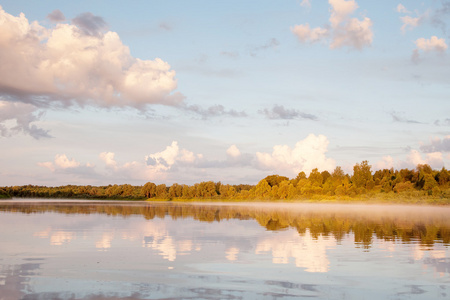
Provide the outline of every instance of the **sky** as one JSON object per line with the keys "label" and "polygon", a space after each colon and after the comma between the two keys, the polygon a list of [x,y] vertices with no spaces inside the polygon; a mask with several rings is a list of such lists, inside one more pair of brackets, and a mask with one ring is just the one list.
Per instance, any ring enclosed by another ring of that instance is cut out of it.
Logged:
{"label": "sky", "polygon": [[255,184],[267,175],[276,174],[294,178],[303,170],[307,175],[313,169],[333,171],[337,165],[350,175],[355,164],[368,159],[373,171],[386,168],[414,168],[419,164],[429,164],[433,169],[449,168],[450,161],[450,1],[347,1],[343,0],[251,1],[39,1],[7,0],[0,3],[0,186],[27,185],[90,185],[163,183],[195,184],[206,180],[231,184]]}

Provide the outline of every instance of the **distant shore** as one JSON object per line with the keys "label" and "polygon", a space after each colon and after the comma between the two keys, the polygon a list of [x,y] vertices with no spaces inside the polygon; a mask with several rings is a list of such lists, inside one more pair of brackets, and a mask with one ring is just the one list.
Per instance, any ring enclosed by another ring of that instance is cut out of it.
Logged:
{"label": "distant shore", "polygon": [[257,199],[207,198],[192,198],[188,199],[182,198],[170,199],[148,198],[104,198],[56,197],[11,197],[3,195],[0,195],[0,200],[8,200],[13,201],[29,199],[41,199],[47,201],[55,201],[55,202],[67,200],[83,202],[86,201],[98,201],[117,202],[121,201],[128,202],[136,202],[140,201],[144,202],[181,203],[231,203],[272,203],[277,204],[302,203],[344,204],[342,205],[353,204],[372,204],[395,205],[422,205],[445,206],[450,206],[450,199],[446,198],[421,197],[411,198],[400,196],[392,197],[369,197],[369,196],[350,198],[351,197],[317,197],[298,199],[286,199],[282,200],[266,199]]}

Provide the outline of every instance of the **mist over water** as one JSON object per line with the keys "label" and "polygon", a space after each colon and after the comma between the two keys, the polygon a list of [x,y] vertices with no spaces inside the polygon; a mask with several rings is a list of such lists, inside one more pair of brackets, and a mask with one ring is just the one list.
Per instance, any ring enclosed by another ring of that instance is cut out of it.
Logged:
{"label": "mist over water", "polygon": [[450,280],[450,212],[449,207],[297,203],[171,203],[82,201],[62,200],[57,202],[25,199],[0,201],[0,291],[1,299],[237,299],[299,299],[313,297],[319,299],[447,299]]}

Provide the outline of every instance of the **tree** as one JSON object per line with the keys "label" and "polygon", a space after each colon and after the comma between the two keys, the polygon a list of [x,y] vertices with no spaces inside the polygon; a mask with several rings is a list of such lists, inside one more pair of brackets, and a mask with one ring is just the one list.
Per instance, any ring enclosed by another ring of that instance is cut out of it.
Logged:
{"label": "tree", "polygon": [[271,192],[271,188],[267,181],[264,179],[263,179],[256,185],[255,190],[255,196],[258,198],[267,198],[269,197]]}
{"label": "tree", "polygon": [[146,196],[144,197],[150,198],[155,197],[156,191],[156,184],[155,184],[151,182],[148,182],[142,187],[141,192]]}
{"label": "tree", "polygon": [[[285,180],[286,181],[282,181],[278,187],[277,191],[277,195],[273,195],[275,196],[279,199],[285,199],[288,197],[289,193],[289,185],[290,185],[289,181]],[[272,189],[274,188],[273,186]]]}
{"label": "tree", "polygon": [[156,186],[156,197],[160,199],[164,199],[167,198],[167,188],[165,184],[161,184]]}
{"label": "tree", "polygon": [[433,189],[438,187],[438,184],[432,175],[428,173],[424,174],[424,181],[423,190],[425,190],[430,196],[433,192]]}
{"label": "tree", "polygon": [[129,197],[127,198],[133,197],[134,193],[134,187],[129,184],[125,184],[120,186],[122,191],[121,194],[122,197]]}
{"label": "tree", "polygon": [[343,180],[345,178],[345,174],[341,167],[340,166],[336,166],[336,167],[332,173],[331,176],[334,180]]}
{"label": "tree", "polygon": [[282,182],[284,181],[288,181],[289,179],[288,177],[277,175],[270,175],[263,179],[266,180],[270,187],[277,186]]}
{"label": "tree", "polygon": [[377,170],[373,176],[374,181],[374,185],[381,186],[382,190],[380,191],[385,192],[387,192],[392,191],[393,187],[395,184],[396,177],[393,169],[385,169],[381,170]]}
{"label": "tree", "polygon": [[312,170],[308,178],[308,179],[311,183],[313,186],[317,186],[319,187],[322,185],[323,181],[323,177],[321,173],[320,172],[319,173],[317,168],[316,168]]}
{"label": "tree", "polygon": [[450,182],[450,174],[446,168],[444,166],[439,173],[437,175],[436,181],[438,182],[440,186],[444,186],[447,185],[448,182]]}
{"label": "tree", "polygon": [[186,199],[190,199],[195,197],[195,186],[193,186],[183,185],[182,192],[182,197]]}
{"label": "tree", "polygon": [[322,171],[321,174],[323,179],[322,184],[323,184],[327,181],[330,176],[331,178],[331,174],[326,170],[324,171]]}
{"label": "tree", "polygon": [[374,187],[374,183],[371,171],[371,165],[369,165],[367,159],[359,164],[358,163],[353,167],[353,171],[352,182],[357,188],[371,189]]}
{"label": "tree", "polygon": [[170,198],[174,198],[181,197],[182,195],[183,186],[180,185],[176,183],[174,183],[169,189],[169,190],[168,194]]}
{"label": "tree", "polygon": [[205,198],[212,198],[217,195],[216,190],[216,186],[214,182],[212,181],[210,181],[206,182],[202,182],[196,186],[196,194],[198,197]]}

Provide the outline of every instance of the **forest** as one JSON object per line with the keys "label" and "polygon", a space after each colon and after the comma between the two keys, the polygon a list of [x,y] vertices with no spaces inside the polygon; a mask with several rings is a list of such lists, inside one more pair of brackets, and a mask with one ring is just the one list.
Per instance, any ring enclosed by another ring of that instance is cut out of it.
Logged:
{"label": "forest", "polygon": [[293,201],[297,200],[306,201],[360,201],[371,200],[396,202],[450,204],[450,172],[444,167],[440,170],[434,170],[427,164],[419,165],[414,169],[403,169],[399,170],[387,169],[372,171],[372,167],[366,160],[354,165],[352,175],[346,174],[340,166],[336,167],[332,173],[313,169],[308,176],[302,171],[293,179],[278,175],[270,175],[261,180],[255,185],[232,185],[219,182],[207,181],[189,185],[175,183],[170,186],[148,182],[141,186],[133,186],[129,184],[101,186],[88,186],[70,185],[55,187],[38,186],[34,185],[0,187],[0,198],[21,197],[54,198],[99,199],[124,200],[158,200],[191,201],[209,200],[226,201]]}

